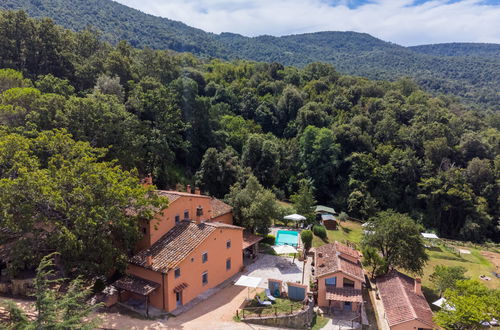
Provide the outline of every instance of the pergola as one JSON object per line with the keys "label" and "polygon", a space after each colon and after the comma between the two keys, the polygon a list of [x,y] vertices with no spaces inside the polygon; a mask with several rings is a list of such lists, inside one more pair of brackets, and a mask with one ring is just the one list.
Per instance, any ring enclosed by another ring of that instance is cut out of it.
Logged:
{"label": "pergola", "polygon": [[[119,289],[119,302],[122,302],[121,294],[121,290],[127,291],[134,294],[145,297],[144,298],[146,312],[146,316],[149,317],[149,295],[155,290],[160,287],[160,284],[131,275],[125,275],[114,283],[113,286]],[[135,310],[134,306],[130,306],[124,303],[126,306]]]}

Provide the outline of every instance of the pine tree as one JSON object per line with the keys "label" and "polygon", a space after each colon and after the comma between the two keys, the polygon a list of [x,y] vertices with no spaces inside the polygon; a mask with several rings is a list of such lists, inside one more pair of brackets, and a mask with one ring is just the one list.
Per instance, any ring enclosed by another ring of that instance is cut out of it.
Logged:
{"label": "pine tree", "polygon": [[35,303],[36,315],[35,319],[30,319],[23,311],[12,302],[4,303],[10,315],[10,325],[6,328],[15,329],[94,329],[98,323],[98,319],[88,319],[91,312],[96,308],[100,307],[100,304],[95,305],[91,305],[86,302],[87,298],[90,294],[90,290],[84,287],[83,282],[79,277],[70,282],[64,293],[58,290],[64,284],[65,279],[56,277],[53,260],[56,253],[53,253],[44,257],[41,261],[37,269],[37,274],[34,283],[35,291],[33,295],[36,299]]}

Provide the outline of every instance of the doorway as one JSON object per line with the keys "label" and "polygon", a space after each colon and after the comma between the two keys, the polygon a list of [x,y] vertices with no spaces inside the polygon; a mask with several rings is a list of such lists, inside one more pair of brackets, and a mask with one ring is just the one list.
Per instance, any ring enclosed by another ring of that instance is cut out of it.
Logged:
{"label": "doorway", "polygon": [[180,292],[176,292],[176,306],[178,307],[182,306],[182,291],[178,291]]}

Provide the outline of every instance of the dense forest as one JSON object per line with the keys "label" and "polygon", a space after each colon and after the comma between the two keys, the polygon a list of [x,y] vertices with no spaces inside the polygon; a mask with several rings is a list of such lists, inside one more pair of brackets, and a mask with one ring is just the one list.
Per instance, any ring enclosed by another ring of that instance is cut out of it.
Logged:
{"label": "dense forest", "polygon": [[[91,30],[72,32],[57,26],[50,19],[34,20],[22,12],[3,12],[0,17],[0,126],[0,176],[4,185],[35,168],[51,173],[29,176],[29,181],[17,181],[16,196],[0,194],[4,201],[12,202],[11,214],[4,213],[1,218],[13,220],[22,209],[14,211],[23,183],[38,187],[40,193],[46,193],[45,182],[59,181],[66,190],[74,186],[85,191],[85,182],[67,182],[54,169],[59,169],[71,177],[71,164],[77,160],[80,167],[102,166],[103,173],[114,166],[143,175],[151,173],[159,188],[173,188],[178,183],[198,185],[207,193],[223,199],[232,186],[253,174],[263,186],[273,191],[278,198],[285,200],[298,191],[300,182],[306,178],[313,183],[316,201],[365,220],[380,211],[389,209],[408,214],[426,227],[442,236],[477,241],[499,240],[500,113],[491,111],[470,111],[451,97],[432,97],[407,78],[393,82],[379,81],[339,74],[331,64],[311,63],[300,69],[275,63],[211,60],[165,50],[136,49],[125,41],[113,46],[100,40],[99,35]],[[108,181],[90,176],[87,183],[103,188],[98,182],[120,182],[120,173]],[[22,198],[37,198],[37,189],[30,192]],[[97,165],[88,159],[106,160],[106,165]],[[53,203],[65,205],[65,199],[56,199]]]}
{"label": "dense forest", "polygon": [[115,45],[122,40],[126,40],[135,48],[169,49],[180,52],[191,52],[199,56],[220,58],[228,60],[243,59],[257,61],[272,62],[301,67],[313,62],[319,61],[333,64],[339,73],[362,76],[372,79],[393,81],[406,76],[410,77],[426,90],[436,95],[440,93],[457,96],[469,104],[498,109],[500,98],[498,91],[500,84],[500,68],[499,45],[462,43],[438,45],[428,45],[408,48],[380,40],[367,34],[351,32],[325,32],[302,34],[279,37],[261,36],[252,38],[230,33],[214,34],[190,27],[182,23],[163,18],[152,16],[109,0],[2,0],[0,4],[0,9],[24,9],[30,16],[38,18],[49,17],[54,19],[56,23],[73,30],[80,31],[90,26],[101,32],[100,38]]}
{"label": "dense forest", "polygon": [[407,47],[410,49],[417,52],[431,55],[442,56],[476,57],[499,59],[500,57],[500,44],[476,43],[448,43],[444,44],[435,44]]}

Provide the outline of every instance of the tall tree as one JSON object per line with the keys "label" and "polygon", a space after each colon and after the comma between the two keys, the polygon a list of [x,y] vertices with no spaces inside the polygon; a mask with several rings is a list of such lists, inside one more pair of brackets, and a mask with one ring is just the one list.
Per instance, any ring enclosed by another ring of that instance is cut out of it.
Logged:
{"label": "tall tree", "polygon": [[291,200],[295,209],[298,213],[306,218],[308,223],[313,223],[315,220],[315,215],[314,208],[316,204],[316,201],[314,197],[314,187],[311,180],[304,179],[300,181],[300,186],[299,191],[295,194],[291,196]]}
{"label": "tall tree", "polygon": [[13,263],[8,265],[12,272],[26,268],[34,267],[48,250],[58,252],[67,271],[89,276],[104,275],[111,269],[125,269],[127,257],[140,237],[138,218],[151,219],[155,211],[165,207],[168,203],[148,189],[141,187],[135,173],[122,170],[116,163],[102,161],[106,149],[96,149],[84,142],[76,142],[64,131],[48,131],[40,133],[35,137],[29,138],[0,131],[0,202],[3,211],[0,220],[0,226],[20,236],[15,248],[11,250]]}
{"label": "tall tree", "polygon": [[387,263],[389,268],[399,267],[414,273],[421,274],[424,266],[429,258],[426,252],[423,240],[421,234],[421,226],[415,223],[409,216],[389,210],[380,212],[374,217],[369,219],[369,225],[366,233],[363,237],[362,244],[365,246],[370,246],[378,250]]}
{"label": "tall tree", "polygon": [[269,228],[278,214],[278,208],[275,196],[271,191],[266,189],[260,184],[255,176],[251,174],[244,185],[238,183],[232,186],[230,192],[225,198],[226,202],[233,207],[233,213],[235,224],[242,226],[254,233],[259,233],[264,235],[268,234]]}
{"label": "tall tree", "polygon": [[438,265],[434,267],[434,272],[430,276],[430,280],[433,284],[435,288],[438,292],[440,296],[448,289],[455,289],[457,281],[466,279],[465,274],[467,270],[465,267],[459,266],[452,266]]}
{"label": "tall tree", "polygon": [[30,319],[14,302],[4,303],[4,304],[10,315],[11,322],[7,325],[7,329],[18,329],[22,330],[37,329],[52,329],[56,330],[71,329],[93,329],[98,325],[99,320],[95,318],[89,318],[91,312],[97,308],[101,307],[101,304],[91,305],[87,300],[90,296],[91,290],[85,287],[83,281],[79,278],[72,280],[63,292],[57,290],[66,280],[57,276],[54,270],[53,258],[56,254],[51,254],[43,257],[37,269],[36,278],[34,282],[35,314],[35,319]]}
{"label": "tall tree", "polygon": [[446,305],[437,312],[434,317],[435,322],[440,326],[446,329],[467,330],[484,329],[482,322],[500,318],[500,290],[496,289],[492,290],[487,288],[482,284],[474,280],[458,280],[454,289],[448,289],[443,293],[446,300]]}

